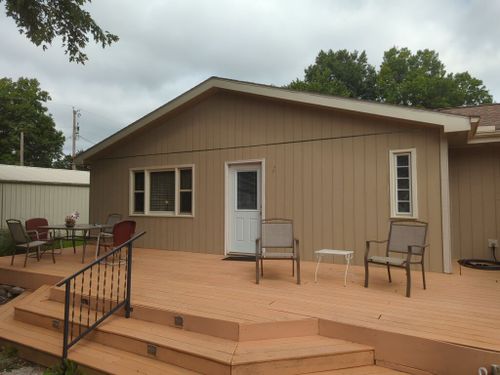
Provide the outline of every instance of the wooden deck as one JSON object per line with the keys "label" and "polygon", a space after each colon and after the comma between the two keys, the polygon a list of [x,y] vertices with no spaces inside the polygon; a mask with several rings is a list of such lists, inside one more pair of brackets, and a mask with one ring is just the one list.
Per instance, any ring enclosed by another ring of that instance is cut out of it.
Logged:
{"label": "wooden deck", "polygon": [[[253,341],[267,339],[269,344],[281,347],[287,343],[287,337],[306,337],[316,335],[346,340],[374,347],[377,363],[416,373],[473,373],[453,370],[452,362],[464,371],[477,370],[477,366],[500,362],[500,273],[462,269],[462,275],[428,273],[428,289],[423,291],[419,272],[413,275],[412,298],[405,298],[405,271],[393,270],[393,284],[387,282],[385,269],[371,267],[370,289],[363,288],[363,267],[352,266],[347,286],[343,286],[344,265],[325,262],[321,266],[318,283],[314,282],[314,262],[302,262],[302,286],[295,285],[289,262],[266,262],[264,278],[259,286],[255,284],[255,266],[253,262],[221,260],[222,256],[146,249],[136,249],[133,260],[133,317],[156,323],[180,314],[185,317],[184,329],[223,339],[239,342],[239,352],[230,347],[227,353],[238,354],[233,360],[247,361],[261,353],[252,346]],[[47,255],[38,263],[32,259],[24,270],[20,259],[11,267],[9,258],[0,258],[0,283],[13,282],[34,289],[44,284],[52,285],[58,280],[81,268],[80,256],[67,249],[57,257],[55,266]],[[309,345],[314,350],[321,351],[322,343],[314,339],[314,344],[297,343],[301,348]]]}

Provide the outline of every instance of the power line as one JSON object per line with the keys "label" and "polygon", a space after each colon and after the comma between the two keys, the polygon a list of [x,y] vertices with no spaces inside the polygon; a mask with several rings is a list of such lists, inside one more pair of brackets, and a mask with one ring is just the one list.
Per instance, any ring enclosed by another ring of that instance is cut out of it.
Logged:
{"label": "power line", "polygon": [[92,144],[96,144],[97,143],[93,141],[86,138],[81,135],[79,135],[79,139],[80,138]]}

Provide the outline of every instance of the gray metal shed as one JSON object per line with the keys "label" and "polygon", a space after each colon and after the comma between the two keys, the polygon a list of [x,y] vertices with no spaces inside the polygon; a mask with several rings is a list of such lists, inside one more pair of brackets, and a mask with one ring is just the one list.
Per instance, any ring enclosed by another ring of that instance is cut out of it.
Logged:
{"label": "gray metal shed", "polygon": [[6,228],[5,220],[11,218],[23,220],[34,217],[46,217],[50,223],[56,224],[63,223],[65,217],[76,210],[80,213],[79,223],[88,223],[89,217],[89,193],[90,177],[89,172],[57,169],[4,165],[0,164],[0,228]]}

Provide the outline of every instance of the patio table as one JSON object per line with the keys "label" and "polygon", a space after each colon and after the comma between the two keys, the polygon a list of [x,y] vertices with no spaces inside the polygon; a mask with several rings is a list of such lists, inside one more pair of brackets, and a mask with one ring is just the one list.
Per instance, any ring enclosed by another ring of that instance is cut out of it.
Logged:
{"label": "patio table", "polygon": [[[80,237],[83,241],[82,263],[86,262],[85,261],[85,253],[87,242],[87,237],[88,233],[92,230],[99,230],[99,236],[103,229],[107,229],[112,227],[112,225],[100,224],[76,224],[70,228],[64,224],[51,225],[43,226],[39,228],[47,229],[55,231],[58,230],[62,230],[66,231],[65,239],[71,239],[74,251],[76,252],[76,239]],[[79,232],[83,232],[83,236],[77,236],[76,233]]]}
{"label": "patio table", "polygon": [[322,249],[320,250],[314,251],[318,258],[315,273],[315,282],[317,282],[317,276],[319,268],[320,263],[324,255],[339,256],[344,256],[346,261],[346,266],[344,274],[344,287],[346,286],[347,280],[348,271],[350,263],[353,257],[354,251],[350,250],[327,249]]}

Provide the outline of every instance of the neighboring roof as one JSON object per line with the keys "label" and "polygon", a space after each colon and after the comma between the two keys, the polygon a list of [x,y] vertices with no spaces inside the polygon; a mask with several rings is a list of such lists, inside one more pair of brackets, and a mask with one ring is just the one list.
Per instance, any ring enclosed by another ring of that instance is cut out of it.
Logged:
{"label": "neighboring roof", "polygon": [[355,99],[318,94],[314,93],[297,91],[265,85],[239,81],[215,77],[211,77],[188,91],[117,132],[79,155],[76,160],[81,163],[110,146],[146,126],[153,121],[173,111],[183,105],[210,91],[217,90],[242,93],[285,101],[341,110],[389,118],[404,120],[434,125],[443,126],[445,132],[471,131],[471,125],[468,117],[427,110],[417,109],[404,106],[392,105]]}
{"label": "neighboring roof", "polygon": [[500,130],[500,103],[496,103],[492,104],[487,104],[481,105],[469,106],[450,108],[446,108],[439,110],[447,113],[456,114],[470,116],[475,116],[480,117],[479,127],[490,126],[494,126],[496,130]]}
{"label": "neighboring roof", "polygon": [[7,181],[12,182],[48,184],[63,185],[90,185],[90,176],[89,172],[85,171],[58,169],[44,168],[21,166],[6,165],[0,164],[0,182]]}

